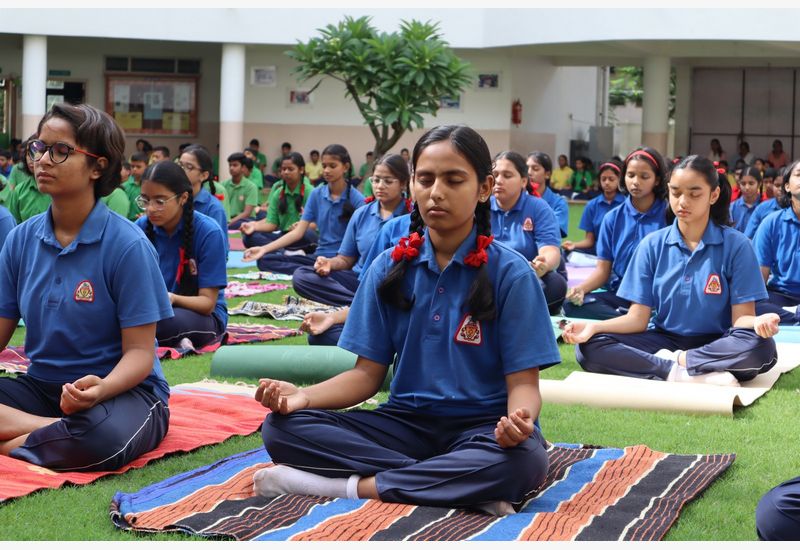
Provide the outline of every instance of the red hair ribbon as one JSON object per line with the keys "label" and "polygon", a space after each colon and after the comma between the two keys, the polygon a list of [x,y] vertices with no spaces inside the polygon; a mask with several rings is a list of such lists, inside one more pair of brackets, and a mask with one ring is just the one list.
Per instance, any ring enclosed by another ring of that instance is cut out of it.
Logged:
{"label": "red hair ribbon", "polygon": [[189,259],[186,258],[185,250],[182,246],[179,249],[179,261],[177,269],[176,278],[176,283],[180,284],[185,268],[189,265]]}
{"label": "red hair ribbon", "polygon": [[602,163],[598,169],[598,173],[602,172],[604,168],[610,168],[614,170],[617,174],[620,174],[621,172],[620,168],[616,165],[612,163]]}
{"label": "red hair ribbon", "polygon": [[716,169],[718,173],[718,174],[725,175],[727,174],[727,171],[723,168],[718,168]]}
{"label": "red hair ribbon", "polygon": [[391,253],[392,261],[399,262],[403,260],[409,261],[419,256],[420,249],[424,242],[424,238],[415,232],[408,237],[402,237]]}
{"label": "red hair ribbon", "polygon": [[644,150],[636,150],[629,154],[625,161],[626,166],[627,164],[634,155],[640,155],[645,157],[649,159],[653,164],[656,169],[659,167],[659,164],[653,156]]}
{"label": "red hair ribbon", "polygon": [[411,199],[410,198],[406,198],[404,202],[405,202],[406,209],[408,213],[412,212],[413,208],[413,203]]}
{"label": "red hair ribbon", "polygon": [[221,202],[224,202],[224,198],[225,198],[224,194],[217,194],[213,195]]}
{"label": "red hair ribbon", "polygon": [[537,197],[541,198],[541,195],[538,190],[539,188],[539,184],[535,182],[530,182],[532,191],[531,194]]}
{"label": "red hair ribbon", "polygon": [[488,262],[488,256],[486,249],[491,243],[493,240],[493,236],[489,236],[479,235],[477,238],[477,248],[466,255],[464,259],[464,264],[477,268]]}
{"label": "red hair ribbon", "polygon": [[365,204],[367,204],[371,203],[375,201],[375,197],[374,196],[370,196],[364,199]]}

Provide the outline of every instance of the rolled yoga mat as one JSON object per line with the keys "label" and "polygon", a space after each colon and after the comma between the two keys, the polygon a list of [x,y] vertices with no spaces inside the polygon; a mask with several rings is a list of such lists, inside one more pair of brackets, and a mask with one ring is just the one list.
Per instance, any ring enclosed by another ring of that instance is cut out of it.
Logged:
{"label": "rolled yoga mat", "polygon": [[[259,378],[269,378],[291,382],[297,384],[311,384],[323,381],[354,367],[357,356],[350,352],[334,346],[313,346],[272,345],[268,346],[222,346],[213,355],[210,372],[212,376]],[[387,390],[392,376],[390,367],[381,389]]]}

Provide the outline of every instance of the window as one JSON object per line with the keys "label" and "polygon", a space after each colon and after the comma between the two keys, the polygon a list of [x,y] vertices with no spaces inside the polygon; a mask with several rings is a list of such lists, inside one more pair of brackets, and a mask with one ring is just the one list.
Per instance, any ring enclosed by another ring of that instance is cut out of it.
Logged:
{"label": "window", "polygon": [[129,135],[156,135],[197,136],[197,78],[154,75],[148,76],[107,75],[106,109]]}

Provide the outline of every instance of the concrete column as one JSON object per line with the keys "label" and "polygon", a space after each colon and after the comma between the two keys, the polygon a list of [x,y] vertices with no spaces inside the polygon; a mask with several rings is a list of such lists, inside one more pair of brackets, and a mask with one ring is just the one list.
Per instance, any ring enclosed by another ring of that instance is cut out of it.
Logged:
{"label": "concrete column", "polygon": [[669,84],[670,74],[670,59],[665,56],[653,56],[645,59],[644,66],[643,91],[643,107],[642,140],[643,144],[655,148],[664,155],[667,151],[668,117]]}
{"label": "concrete column", "polygon": [[45,113],[46,99],[47,59],[47,36],[25,35],[23,39],[22,86],[22,130],[21,139],[26,139],[36,131],[40,120]]}
{"label": "concrete column", "polygon": [[692,66],[676,66],[676,98],[675,121],[675,139],[674,150],[676,155],[685,156],[689,151],[689,134],[691,122],[690,117],[691,106]]}
{"label": "concrete column", "polygon": [[222,50],[220,94],[220,115],[219,158],[220,181],[230,178],[226,159],[231,153],[243,150],[243,135],[246,69],[246,61],[245,46],[241,44],[223,44]]}

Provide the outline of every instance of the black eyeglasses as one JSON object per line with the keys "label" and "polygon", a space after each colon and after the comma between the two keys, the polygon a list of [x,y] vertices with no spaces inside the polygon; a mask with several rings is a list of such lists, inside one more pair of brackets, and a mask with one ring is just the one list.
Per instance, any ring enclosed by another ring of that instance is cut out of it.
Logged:
{"label": "black eyeglasses", "polygon": [[40,140],[34,140],[28,143],[27,150],[28,156],[35,162],[41,160],[45,154],[49,151],[50,158],[53,163],[57,164],[65,162],[73,150],[74,151],[95,158],[100,158],[100,156],[77,148],[63,142],[57,142],[49,146]]}

